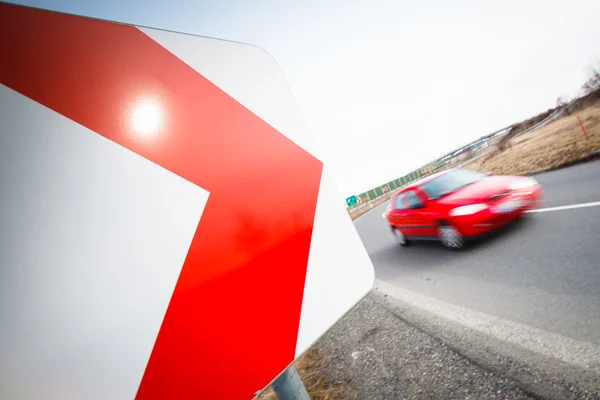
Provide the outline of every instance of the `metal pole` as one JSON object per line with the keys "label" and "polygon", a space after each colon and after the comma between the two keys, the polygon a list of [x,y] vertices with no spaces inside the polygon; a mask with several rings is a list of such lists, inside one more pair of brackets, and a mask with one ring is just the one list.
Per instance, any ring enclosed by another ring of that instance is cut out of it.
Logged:
{"label": "metal pole", "polygon": [[271,386],[278,400],[310,400],[308,393],[297,372],[294,366],[291,366],[283,372],[279,377],[277,377]]}

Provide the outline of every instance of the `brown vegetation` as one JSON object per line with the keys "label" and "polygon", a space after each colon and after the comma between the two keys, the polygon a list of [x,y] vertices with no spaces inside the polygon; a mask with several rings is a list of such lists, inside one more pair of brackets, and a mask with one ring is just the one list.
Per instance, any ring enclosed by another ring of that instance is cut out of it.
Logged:
{"label": "brown vegetation", "polygon": [[[577,161],[600,149],[600,101],[592,101],[588,98],[581,104],[588,104],[588,106],[552,122],[545,126],[511,140],[504,149],[498,148],[482,159],[469,164],[465,168],[498,174],[522,174],[539,172],[554,169]],[[588,132],[589,140],[586,140],[577,119],[577,115],[579,115]],[[600,99],[600,93],[597,94]]]}
{"label": "brown vegetation", "polygon": [[498,149],[502,151],[506,150],[510,145],[510,141],[516,136],[539,123],[550,116],[552,114],[558,110],[556,109],[550,109],[545,112],[539,114],[520,123],[515,125],[504,135],[500,138],[497,144]]}
{"label": "brown vegetation", "polygon": [[[326,367],[326,362],[320,353],[319,347],[313,347],[297,360],[294,365],[306,388],[312,400],[331,400],[344,398],[342,386],[333,382],[328,381],[325,377],[326,376],[323,372]],[[276,396],[271,388],[267,388],[258,398],[260,400],[276,400]]]}
{"label": "brown vegetation", "polygon": [[583,96],[581,97],[566,111],[571,115],[584,109],[600,102],[600,89],[598,89]]}

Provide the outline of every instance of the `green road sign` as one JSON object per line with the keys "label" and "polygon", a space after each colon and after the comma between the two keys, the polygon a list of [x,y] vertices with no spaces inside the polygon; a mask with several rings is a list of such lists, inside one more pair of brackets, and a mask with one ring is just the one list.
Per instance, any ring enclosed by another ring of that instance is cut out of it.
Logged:
{"label": "green road sign", "polygon": [[352,196],[348,198],[347,197],[346,202],[348,207],[350,207],[356,204],[357,204],[357,200],[356,196]]}

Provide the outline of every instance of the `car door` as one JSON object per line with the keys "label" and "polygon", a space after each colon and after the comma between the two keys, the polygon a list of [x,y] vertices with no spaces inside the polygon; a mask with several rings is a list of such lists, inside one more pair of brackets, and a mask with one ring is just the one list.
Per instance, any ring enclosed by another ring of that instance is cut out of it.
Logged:
{"label": "car door", "polygon": [[415,195],[414,191],[408,191],[400,194],[394,199],[393,206],[390,216],[390,221],[394,227],[398,228],[407,237],[421,236],[421,229],[420,225],[422,222],[418,207],[421,203]]}
{"label": "car door", "polygon": [[406,205],[404,204],[406,197],[405,193],[401,193],[394,197],[392,204],[392,208],[389,214],[389,222],[395,227],[401,230],[405,234],[404,230],[406,226],[405,227],[406,213]]}
{"label": "car door", "polygon": [[414,228],[418,236],[425,238],[433,238],[437,237],[437,222],[439,219],[439,212],[436,207],[436,203],[429,200],[425,192],[415,187],[414,196],[409,201],[415,213],[415,218],[418,222],[418,225]]}
{"label": "car door", "polygon": [[427,221],[426,209],[423,203],[419,198],[417,194],[413,189],[409,191],[405,192],[406,198],[404,199],[405,209],[403,212],[403,223],[406,227],[402,230],[405,236],[416,237],[424,237],[428,236],[428,232],[431,228],[430,224]]}

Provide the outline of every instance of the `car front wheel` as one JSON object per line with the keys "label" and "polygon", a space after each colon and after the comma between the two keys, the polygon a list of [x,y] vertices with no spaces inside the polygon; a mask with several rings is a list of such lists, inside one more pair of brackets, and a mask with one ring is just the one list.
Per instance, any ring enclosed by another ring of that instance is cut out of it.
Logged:
{"label": "car front wheel", "polygon": [[464,238],[460,232],[454,227],[448,224],[441,224],[438,228],[438,236],[443,245],[448,248],[455,249],[460,249],[465,247],[465,242]]}

